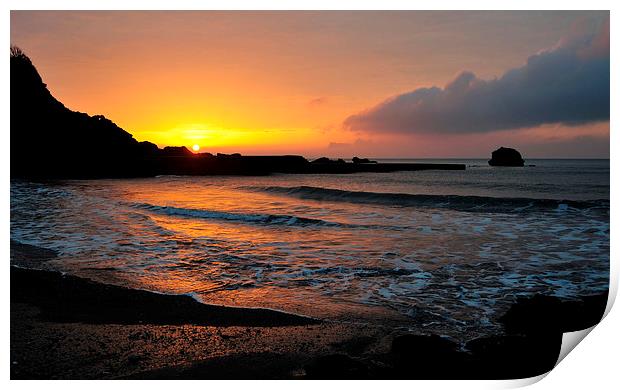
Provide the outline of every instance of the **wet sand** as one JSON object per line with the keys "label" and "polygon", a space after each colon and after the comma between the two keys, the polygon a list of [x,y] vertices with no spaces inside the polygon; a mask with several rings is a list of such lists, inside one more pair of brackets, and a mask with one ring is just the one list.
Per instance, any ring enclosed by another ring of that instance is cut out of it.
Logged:
{"label": "wet sand", "polygon": [[325,321],[267,309],[235,308],[201,304],[187,296],[160,294],[99,283],[49,270],[37,270],[32,268],[45,268],[45,262],[55,258],[55,252],[11,241],[11,379],[262,379],[497,378],[521,378],[540,374],[552,368],[559,352],[562,331],[579,329],[596,324],[604,311],[607,293],[572,302],[563,302],[555,298],[538,296],[517,301],[502,319],[507,334],[471,340],[463,346],[439,335],[426,335],[388,326]]}
{"label": "wet sand", "polygon": [[95,324],[141,324],[178,325],[191,323],[196,325],[272,327],[283,326],[316,324],[321,322],[315,319],[268,309],[252,308],[239,308],[202,304],[187,295],[169,295],[104,284],[69,275],[64,275],[56,271],[25,269],[12,266],[11,271],[11,295],[16,302],[32,304],[39,307],[41,319],[59,322],[77,322]]}
{"label": "wet sand", "polygon": [[375,326],[327,323],[312,318],[265,309],[234,308],[201,304],[187,296],[159,294],[103,284],[53,271],[29,269],[21,267],[43,267],[43,262],[56,258],[53,251],[11,242],[11,378],[27,378],[81,379],[142,378],[295,378],[305,376],[304,367],[316,357],[340,352],[358,355],[383,353],[389,349],[389,332]]}
{"label": "wet sand", "polygon": [[[42,321],[39,316],[40,310],[32,305],[11,303],[11,379],[27,378],[74,379],[107,379],[128,377],[143,378],[292,378],[305,376],[303,367],[315,357],[353,348],[349,346],[353,334],[366,335],[362,340],[373,340],[372,344],[379,344],[382,336],[375,329],[328,324],[282,327],[250,327],[246,326],[220,327],[192,325],[162,325],[142,324],[132,325],[67,323]],[[372,346],[359,344],[358,351]],[[376,345],[371,348],[381,349],[381,345]]]}

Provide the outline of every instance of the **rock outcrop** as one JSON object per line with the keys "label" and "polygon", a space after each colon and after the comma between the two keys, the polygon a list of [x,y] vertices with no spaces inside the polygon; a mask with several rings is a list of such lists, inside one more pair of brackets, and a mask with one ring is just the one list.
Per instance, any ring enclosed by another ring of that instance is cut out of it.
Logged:
{"label": "rock outcrop", "polygon": [[342,159],[333,160],[326,157],[321,157],[317,159],[316,159],[311,162],[313,164],[340,164],[347,163]]}
{"label": "rock outcrop", "polygon": [[184,146],[176,147],[172,146],[168,146],[163,148],[163,150],[161,150],[161,154],[165,156],[174,157],[189,157],[194,155],[194,153]]}
{"label": "rock outcrop", "polygon": [[358,164],[376,163],[378,162],[376,161],[370,160],[367,158],[363,158],[353,157],[352,160],[353,163]]}
{"label": "rock outcrop", "polygon": [[489,165],[494,166],[505,166],[520,167],[524,166],[524,161],[521,155],[517,150],[510,148],[500,147],[500,148],[492,152],[492,158],[488,161]]}
{"label": "rock outcrop", "polygon": [[465,343],[464,348],[449,339],[436,335],[426,335],[404,334],[393,339],[391,353],[392,366],[386,376],[390,378],[413,379],[514,379],[537,376],[551,370],[557,361],[561,347],[563,333],[586,329],[597,324],[603,316],[608,298],[608,292],[594,295],[585,296],[569,301],[550,296],[537,295],[526,298],[520,297],[499,320],[504,325],[504,334],[476,338]]}

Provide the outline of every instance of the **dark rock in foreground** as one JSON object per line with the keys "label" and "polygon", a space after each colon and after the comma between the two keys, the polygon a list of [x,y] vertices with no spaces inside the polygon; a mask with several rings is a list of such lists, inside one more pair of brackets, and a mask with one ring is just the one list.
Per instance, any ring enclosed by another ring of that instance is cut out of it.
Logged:
{"label": "dark rock in foreground", "polygon": [[392,343],[392,350],[394,370],[396,378],[435,379],[450,379],[463,377],[464,373],[464,369],[467,363],[468,356],[458,350],[459,346],[453,342],[437,335],[413,335],[409,334],[395,338]]}
{"label": "dark rock in foreground", "polygon": [[335,354],[318,357],[307,365],[305,367],[306,375],[307,379],[320,379],[324,380],[341,379],[364,379],[368,377],[368,367],[363,363],[344,354]]}
{"label": "dark rock in foreground", "polygon": [[501,166],[524,167],[524,161],[521,155],[517,150],[510,148],[500,147],[500,148],[492,152],[492,158],[488,161],[489,165],[494,166]]}
{"label": "dark rock in foreground", "polygon": [[386,376],[407,379],[515,379],[531,377],[543,374],[553,369],[560,353],[563,333],[589,328],[597,324],[602,318],[606,305],[608,292],[596,295],[586,296],[574,301],[564,301],[554,297],[538,295],[528,298],[519,298],[501,318],[506,334],[479,338],[467,342],[463,348],[448,339],[435,335],[402,335],[393,340],[391,349],[392,369]]}
{"label": "dark rock in foreground", "polygon": [[608,293],[586,296],[577,300],[565,301],[555,297],[538,295],[528,298],[519,298],[500,319],[508,333],[515,334],[536,334],[554,332],[570,332],[589,328],[599,323],[603,316],[607,303]]}
{"label": "dark rock in foreground", "polygon": [[414,335],[406,335],[395,338],[393,342],[392,355],[394,372],[391,376],[403,379],[515,379],[536,376],[549,371],[555,366],[560,350],[562,337],[561,333],[551,333],[525,336],[507,335],[486,337],[475,339],[467,343],[464,350],[455,343],[435,335],[424,336]]}
{"label": "dark rock in foreground", "polygon": [[556,364],[561,348],[562,332],[550,332],[525,335],[509,335],[478,338],[467,343],[466,348],[470,354],[469,365],[477,378],[494,379],[518,379],[536,376],[551,371]]}

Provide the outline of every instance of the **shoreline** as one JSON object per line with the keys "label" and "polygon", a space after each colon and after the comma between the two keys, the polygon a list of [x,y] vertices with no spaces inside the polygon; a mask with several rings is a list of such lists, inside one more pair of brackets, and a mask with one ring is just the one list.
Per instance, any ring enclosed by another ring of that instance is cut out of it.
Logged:
{"label": "shoreline", "polygon": [[239,308],[204,304],[187,295],[169,295],[100,283],[70,275],[64,275],[57,271],[35,270],[11,266],[11,296],[13,301],[39,306],[42,318],[57,322],[71,323],[76,322],[95,324],[148,324],[171,325],[188,324],[208,326],[259,326],[268,327],[317,324],[321,321],[312,318],[264,308]]}
{"label": "shoreline", "polygon": [[501,319],[505,331],[503,335],[476,338],[460,345],[441,335],[430,335],[373,324],[356,324],[325,321],[267,309],[246,309],[202,304],[185,295],[166,295],[104,284],[57,272],[17,267],[32,267],[55,258],[55,252],[11,241],[11,379],[121,379],[463,379],[512,379],[538,375],[552,369],[559,353],[562,332],[587,328],[599,322],[605,308],[608,294],[593,295],[574,301],[562,301],[556,298],[539,295],[517,300]]}

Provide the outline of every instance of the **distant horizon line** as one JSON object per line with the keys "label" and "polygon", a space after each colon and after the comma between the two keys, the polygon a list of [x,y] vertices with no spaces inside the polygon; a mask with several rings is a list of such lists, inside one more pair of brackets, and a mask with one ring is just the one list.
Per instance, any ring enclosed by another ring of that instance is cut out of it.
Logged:
{"label": "distant horizon line", "polygon": [[[415,157],[417,158],[411,157],[369,157],[369,159],[375,158],[376,159],[386,160],[401,159],[420,159],[418,160],[427,159],[434,159],[457,160],[474,159],[487,160],[491,157]],[[526,160],[530,159],[531,160],[609,160],[611,157],[532,157],[530,158],[523,158]]]}
{"label": "distant horizon line", "polygon": [[[483,157],[375,157],[363,155],[356,155],[360,158],[367,158],[371,160],[439,160],[437,159],[446,160],[489,160],[491,156]],[[330,155],[310,155],[289,153],[273,154],[250,154],[238,153],[244,156],[267,156],[290,155],[299,155],[310,160],[325,157],[332,159],[339,159],[350,160],[354,157],[346,157]],[[524,157],[524,161],[531,160],[610,160],[610,157],[530,157],[528,158]],[[219,153],[222,154],[234,154],[235,152],[226,153],[222,152],[211,153],[212,152],[200,152],[196,154],[205,153],[210,153],[216,155]]]}

